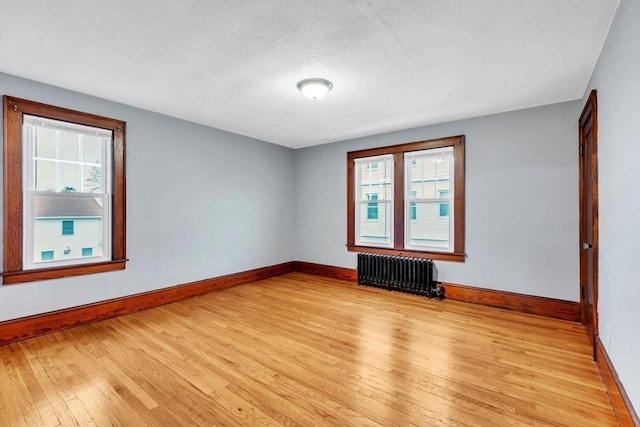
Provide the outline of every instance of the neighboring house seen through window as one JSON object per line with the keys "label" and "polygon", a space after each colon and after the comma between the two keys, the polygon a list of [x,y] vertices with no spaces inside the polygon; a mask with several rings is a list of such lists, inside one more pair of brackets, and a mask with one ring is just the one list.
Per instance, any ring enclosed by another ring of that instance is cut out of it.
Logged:
{"label": "neighboring house seen through window", "polygon": [[10,222],[4,224],[4,267],[3,280],[6,284],[106,271],[125,268],[124,158],[125,122],[4,96],[5,151],[9,158],[4,171],[5,202],[12,206]]}
{"label": "neighboring house seen through window", "polygon": [[[348,207],[348,249],[352,251],[388,254],[399,254],[454,261],[464,261],[464,136],[457,136],[435,140],[404,144],[396,146],[364,150],[348,153],[348,193],[350,201]],[[374,214],[377,221],[370,221]],[[371,202],[374,194],[376,203]]]}

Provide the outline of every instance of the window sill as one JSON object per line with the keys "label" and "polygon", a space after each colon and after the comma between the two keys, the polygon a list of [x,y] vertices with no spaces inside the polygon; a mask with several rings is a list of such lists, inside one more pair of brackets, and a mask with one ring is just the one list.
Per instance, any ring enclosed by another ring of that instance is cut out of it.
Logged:
{"label": "window sill", "polygon": [[350,245],[346,245],[349,252],[362,252],[386,255],[404,256],[408,257],[421,258],[444,261],[459,262],[465,262],[465,254],[453,253],[428,252],[412,250],[387,248]]}
{"label": "window sill", "polygon": [[13,272],[6,272],[2,273],[3,281],[3,285],[8,285],[36,281],[69,277],[90,274],[100,273],[119,270],[124,270],[128,259],[124,259],[105,262],[52,268],[47,268],[28,270],[24,270]]}

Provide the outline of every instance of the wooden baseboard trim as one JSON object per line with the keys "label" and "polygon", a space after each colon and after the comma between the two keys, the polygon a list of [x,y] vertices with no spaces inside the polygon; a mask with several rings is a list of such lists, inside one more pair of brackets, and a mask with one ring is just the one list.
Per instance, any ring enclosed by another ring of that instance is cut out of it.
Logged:
{"label": "wooden baseboard trim", "polygon": [[640,427],[640,419],[635,412],[630,400],[623,386],[620,382],[618,376],[612,363],[599,337],[596,337],[596,361],[599,371],[610,401],[617,418],[620,426],[633,426]]}
{"label": "wooden baseboard trim", "polygon": [[[460,301],[489,306],[575,322],[579,322],[579,303],[574,302],[494,290],[466,286],[449,283],[442,283],[445,293],[445,298]],[[296,271],[327,277],[350,281],[357,281],[357,271],[353,269],[306,262],[296,261],[295,266]]]}
{"label": "wooden baseboard trim", "polygon": [[504,309],[575,322],[579,322],[579,303],[570,301],[556,299],[481,288],[467,286],[449,283],[440,283],[444,290],[445,298]]}
{"label": "wooden baseboard trim", "polygon": [[357,282],[357,271],[354,269],[332,266],[300,261],[295,261],[294,264],[295,271],[325,277],[348,281]]}
{"label": "wooden baseboard trim", "polygon": [[294,271],[294,261],[280,264],[180,285],[105,301],[7,321],[0,322],[0,345],[6,344],[77,326],[111,318],[167,304],[215,290],[219,290],[250,282],[277,276]]}

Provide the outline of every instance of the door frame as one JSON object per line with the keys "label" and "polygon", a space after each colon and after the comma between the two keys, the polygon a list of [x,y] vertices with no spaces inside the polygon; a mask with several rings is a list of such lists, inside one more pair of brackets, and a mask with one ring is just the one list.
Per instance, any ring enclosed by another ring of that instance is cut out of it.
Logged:
{"label": "door frame", "polygon": [[[591,250],[593,254],[592,263],[593,267],[592,276],[593,317],[591,335],[594,358],[596,354],[596,338],[599,332],[598,323],[598,257],[599,249],[598,226],[598,168],[597,143],[598,131],[597,108],[597,90],[592,90],[587,100],[579,119],[579,200],[580,206],[579,211],[580,239],[579,243],[580,253],[580,319],[583,324],[587,324],[586,311],[588,294],[587,285],[587,250]],[[585,136],[583,132],[583,123],[591,119],[591,144],[585,144]],[[591,179],[591,198],[592,202],[590,207],[585,207],[586,199],[586,179]],[[586,241],[587,231],[591,226],[592,236],[591,249],[583,249],[582,244]],[[586,176],[586,157],[591,155],[593,172]],[[586,209],[591,209],[592,215],[592,224],[587,223]]]}

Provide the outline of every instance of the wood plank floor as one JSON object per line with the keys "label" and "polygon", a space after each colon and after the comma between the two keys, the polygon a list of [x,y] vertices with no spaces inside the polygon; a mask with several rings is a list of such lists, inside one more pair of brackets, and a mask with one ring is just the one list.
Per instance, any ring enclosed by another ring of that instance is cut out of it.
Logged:
{"label": "wood plank floor", "polygon": [[292,273],[141,312],[0,347],[0,426],[211,426],[215,425],[332,426],[613,426],[617,423],[593,360],[585,330],[577,324],[452,301],[432,301],[425,298],[382,291],[300,273]]}

